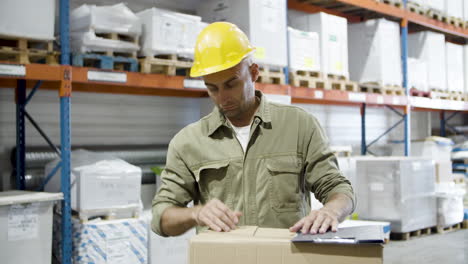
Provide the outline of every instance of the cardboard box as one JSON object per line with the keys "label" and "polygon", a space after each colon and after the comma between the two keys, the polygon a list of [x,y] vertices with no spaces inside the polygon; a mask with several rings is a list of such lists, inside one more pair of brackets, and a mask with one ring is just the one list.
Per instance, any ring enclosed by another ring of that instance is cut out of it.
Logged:
{"label": "cardboard box", "polygon": [[[464,46],[464,83],[464,90],[465,94],[468,94],[468,44],[467,44],[465,45]],[[465,20],[467,20],[468,22],[468,10],[466,10],[467,14]],[[464,4],[466,5],[468,9],[468,2]]]}
{"label": "cardboard box", "polygon": [[316,32],[309,32],[297,30],[289,27],[288,30],[288,37],[289,45],[288,49],[289,59],[289,66],[292,71],[321,71],[320,62],[320,58],[319,37]]}
{"label": "cardboard box", "polygon": [[463,93],[465,85],[464,83],[465,79],[464,72],[465,74],[464,67],[464,55],[463,46],[447,42],[446,43],[446,57],[447,79],[447,87],[448,91],[461,92]]}
{"label": "cardboard box", "polygon": [[293,243],[291,241],[295,234],[286,229],[259,228],[251,227],[240,227],[239,229],[226,233],[218,233],[210,231],[201,233],[190,240],[190,264],[217,264],[221,263],[232,264],[290,264],[331,263],[335,264],[342,263],[358,263],[362,264],[373,263],[383,263],[383,246],[379,244],[357,244],[353,245],[333,244]]}
{"label": "cardboard box", "polygon": [[428,31],[422,31],[424,32],[413,33],[408,35],[408,56],[414,58],[424,61],[426,63],[428,80],[427,79],[428,89],[433,89],[446,90],[447,83],[446,70],[445,34]]}
{"label": "cardboard box", "polygon": [[349,50],[354,51],[349,54],[350,75],[350,79],[362,83],[375,82],[384,85],[402,85],[402,73],[400,43],[400,29],[398,23],[384,19],[374,19],[362,23],[348,24],[348,40]]}
{"label": "cardboard box", "polygon": [[318,32],[320,39],[320,54],[322,71],[326,74],[331,74],[349,77],[348,60],[348,35],[347,22],[346,18],[330,15],[322,12],[314,14],[311,14],[293,10],[288,10],[288,24],[292,27],[305,31],[314,32]]}
{"label": "cardboard box", "polygon": [[41,1],[33,0],[13,0],[8,1],[0,1],[0,35],[12,37],[45,40],[54,40],[54,32],[56,0],[45,0]]}
{"label": "cardboard box", "polygon": [[427,64],[424,60],[422,60],[414,58],[408,58],[408,87],[417,89],[421,91],[429,91],[428,87]]}
{"label": "cardboard box", "polygon": [[62,193],[48,193],[21,191],[9,191],[0,193],[0,254],[2,263],[27,264],[33,263],[38,264],[50,264],[52,260],[52,216],[53,206],[56,201],[64,199]]}
{"label": "cardboard box", "polygon": [[279,67],[284,67],[288,65],[287,50],[286,0],[223,0],[202,0],[197,8],[197,14],[201,16],[203,20],[208,22],[225,21],[236,24],[248,37],[257,50],[254,54],[254,61],[261,65],[267,65]]}

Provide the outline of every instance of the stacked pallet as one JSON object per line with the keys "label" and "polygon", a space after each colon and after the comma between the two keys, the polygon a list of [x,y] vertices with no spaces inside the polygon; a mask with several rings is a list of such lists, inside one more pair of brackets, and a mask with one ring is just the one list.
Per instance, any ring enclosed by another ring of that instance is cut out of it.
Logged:
{"label": "stacked pallet", "polygon": [[133,71],[134,72],[138,70],[137,60],[136,56],[139,49],[138,40],[141,33],[141,23],[138,17],[129,9],[123,4],[118,4],[111,6],[98,6],[85,4],[75,9],[71,12],[70,19],[72,58],[72,64],[76,66],[94,67],[104,69]]}

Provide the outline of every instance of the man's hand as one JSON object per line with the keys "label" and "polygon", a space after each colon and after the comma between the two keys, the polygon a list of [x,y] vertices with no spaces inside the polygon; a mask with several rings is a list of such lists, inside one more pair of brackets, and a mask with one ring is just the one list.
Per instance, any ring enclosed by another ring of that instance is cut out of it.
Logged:
{"label": "man's hand", "polygon": [[331,226],[331,231],[336,232],[338,228],[339,221],[338,218],[338,214],[332,210],[324,207],[319,210],[315,210],[311,211],[309,215],[303,218],[290,228],[290,232],[296,232],[300,230],[304,234],[310,233],[311,234],[315,234],[319,233],[322,234],[326,232]]}
{"label": "man's hand", "polygon": [[203,226],[207,226],[211,229],[219,232],[223,231],[227,232],[231,230],[236,229],[236,226],[239,222],[239,218],[243,213],[231,211],[227,206],[217,199],[213,199],[203,206],[197,206],[193,212],[192,217],[198,225]]}

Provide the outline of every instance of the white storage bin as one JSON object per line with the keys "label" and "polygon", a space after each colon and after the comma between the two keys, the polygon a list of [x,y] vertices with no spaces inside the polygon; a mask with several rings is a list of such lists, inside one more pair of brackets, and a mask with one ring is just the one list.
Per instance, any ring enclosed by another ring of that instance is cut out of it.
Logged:
{"label": "white storage bin", "polygon": [[398,23],[384,19],[376,19],[360,23],[348,25],[349,37],[348,36],[350,75],[351,79],[360,83],[365,83],[374,82],[383,85],[402,85],[402,73],[400,43],[400,31]]}
{"label": "white storage bin", "polygon": [[289,68],[293,71],[321,71],[320,62],[320,52],[319,37],[316,32],[309,32],[297,30],[289,27],[288,30],[288,37],[289,45],[288,49],[289,59]]}
{"label": "white storage bin", "polygon": [[344,18],[327,14],[322,12],[314,14],[311,14],[293,10],[288,10],[288,22],[290,26],[304,31],[317,32],[320,38],[320,49],[321,67],[324,74],[331,74],[349,77],[348,62],[348,45],[347,20]]}
{"label": "white storage bin", "polygon": [[56,7],[56,0],[2,0],[0,3],[0,35],[19,38],[24,38],[42,40],[54,40],[55,9]]}
{"label": "white storage bin", "polygon": [[[82,150],[72,151],[71,158],[71,208],[85,215],[91,215],[93,211],[108,210],[110,213],[113,209],[118,210],[128,208],[140,208],[141,169],[126,162],[125,161]],[[56,173],[45,187],[45,191],[60,191],[60,173]],[[46,177],[53,169],[59,160],[56,160],[46,165],[45,173]]]}
{"label": "white storage bin", "polygon": [[50,264],[52,260],[52,218],[53,206],[56,201],[64,199],[62,193],[50,193],[19,191],[9,191],[0,193],[0,254],[2,263],[27,264]]}
{"label": "white storage bin", "polygon": [[464,80],[464,65],[463,46],[447,42],[446,43],[446,58],[447,80],[447,90],[455,92],[464,92],[464,85],[465,87]]}
{"label": "white storage bin", "polygon": [[189,56],[193,56],[194,46],[194,42],[203,25],[199,16],[194,16],[157,8],[152,8],[142,11],[137,14],[140,18],[143,24],[143,32],[141,40],[141,55],[152,57],[152,56],[160,54],[177,54]]}
{"label": "white storage bin", "polygon": [[415,33],[408,35],[408,56],[414,58],[424,61],[426,63],[428,80],[427,81],[429,89],[446,90],[447,83],[446,66],[445,35],[438,33],[427,31]]}
{"label": "white storage bin", "polygon": [[98,33],[117,33],[130,36],[134,36],[136,37],[140,35],[142,30],[142,25],[139,19],[125,4],[122,3],[110,6],[103,6],[89,5],[85,4],[73,10],[70,14],[70,32],[88,32],[90,31]]}
{"label": "white storage bin", "polygon": [[257,50],[254,54],[254,61],[262,65],[267,65],[279,67],[286,67],[288,62],[287,53],[287,37],[286,14],[286,0],[227,0],[223,1],[215,0],[205,0],[200,2],[197,9],[197,14],[202,16],[203,20],[208,22],[225,21],[236,24],[248,37]]}
{"label": "white storage bin", "polygon": [[463,2],[467,0],[445,0],[445,12],[448,17],[462,18],[463,20],[464,12],[464,4]]}
{"label": "white storage bin", "polygon": [[356,162],[357,174],[359,178],[356,190],[357,200],[359,207],[355,212],[358,214],[360,219],[368,220],[387,221],[391,222],[392,232],[409,232],[421,229],[435,226],[437,224],[436,201],[434,194],[435,186],[434,164],[431,160],[416,158],[394,157],[383,157],[377,158],[358,159]]}
{"label": "white storage bin", "polygon": [[414,58],[408,58],[408,87],[410,88],[414,88],[421,91],[429,91],[428,86],[427,63],[423,60],[418,59]]}
{"label": "white storage bin", "polygon": [[[97,219],[88,222],[82,223],[76,218],[72,218],[72,230],[73,228],[72,239],[73,246],[72,259],[74,264],[87,264],[91,263],[98,264],[108,264],[112,263],[121,264],[144,264],[148,263],[148,226],[146,221],[141,218],[137,218],[113,220],[105,220]],[[61,257],[61,232],[54,232],[54,255]],[[56,215],[54,217],[54,228],[59,227],[61,223],[61,218]]]}

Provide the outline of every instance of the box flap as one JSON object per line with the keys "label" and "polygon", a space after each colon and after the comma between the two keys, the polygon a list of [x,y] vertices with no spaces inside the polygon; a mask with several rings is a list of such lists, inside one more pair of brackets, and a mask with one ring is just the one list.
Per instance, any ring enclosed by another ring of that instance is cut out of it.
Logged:
{"label": "box flap", "polygon": [[19,204],[26,203],[41,202],[50,201],[63,200],[63,194],[61,193],[34,192],[30,191],[21,191],[15,190],[13,191],[0,192],[0,205],[4,205]]}

